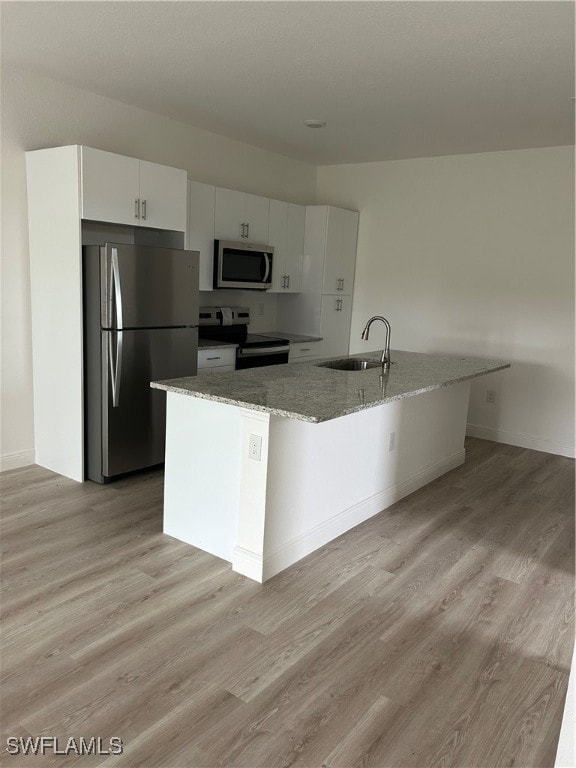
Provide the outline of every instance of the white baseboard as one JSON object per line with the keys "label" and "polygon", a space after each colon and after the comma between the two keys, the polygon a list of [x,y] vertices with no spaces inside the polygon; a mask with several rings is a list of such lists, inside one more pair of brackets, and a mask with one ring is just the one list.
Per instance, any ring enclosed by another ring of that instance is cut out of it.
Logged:
{"label": "white baseboard", "polygon": [[2,472],[27,466],[31,465],[35,463],[35,450],[29,450],[27,451],[21,451],[8,453],[0,455],[0,472]]}
{"label": "white baseboard", "polygon": [[[395,484],[360,502],[287,543],[264,559],[263,580],[268,579],[339,536],[380,512],[394,503],[463,463],[466,451],[462,450],[422,470],[410,478]],[[248,572],[240,571],[253,578]],[[240,570],[234,565],[234,570]]]}
{"label": "white baseboard", "polygon": [[239,573],[257,582],[262,583],[264,579],[263,556],[238,545],[236,545],[233,550],[232,563],[232,570]]}
{"label": "white baseboard", "polygon": [[518,433],[490,428],[484,426],[473,424],[467,424],[466,433],[467,436],[479,438],[544,452],[571,458],[576,458],[576,448],[574,444],[567,443],[548,439],[525,433]]}

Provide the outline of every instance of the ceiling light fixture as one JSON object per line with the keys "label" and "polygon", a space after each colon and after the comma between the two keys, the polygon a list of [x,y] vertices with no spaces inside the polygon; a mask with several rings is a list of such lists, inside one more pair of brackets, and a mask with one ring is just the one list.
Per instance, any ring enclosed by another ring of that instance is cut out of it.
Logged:
{"label": "ceiling light fixture", "polygon": [[308,119],[310,120],[305,120],[304,122],[307,127],[314,128],[321,128],[326,126],[326,121],[324,121],[316,119]]}

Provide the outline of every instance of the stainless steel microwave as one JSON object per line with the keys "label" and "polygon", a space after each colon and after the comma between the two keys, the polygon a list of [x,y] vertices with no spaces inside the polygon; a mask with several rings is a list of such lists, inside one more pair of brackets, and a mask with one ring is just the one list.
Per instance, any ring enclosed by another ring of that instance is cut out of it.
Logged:
{"label": "stainless steel microwave", "polygon": [[273,254],[274,250],[273,246],[242,243],[220,240],[215,240],[214,257],[214,288],[228,288],[266,290],[270,288],[272,284]]}

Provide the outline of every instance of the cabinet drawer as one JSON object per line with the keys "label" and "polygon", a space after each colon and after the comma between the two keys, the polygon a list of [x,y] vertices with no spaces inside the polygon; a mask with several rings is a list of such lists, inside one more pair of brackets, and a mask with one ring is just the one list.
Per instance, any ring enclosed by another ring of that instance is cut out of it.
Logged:
{"label": "cabinet drawer", "polygon": [[290,343],[289,362],[291,362],[321,356],[322,352],[321,347],[323,342],[317,341],[312,342]]}
{"label": "cabinet drawer", "polygon": [[212,368],[224,366],[232,366],[233,370],[235,367],[235,348],[224,348],[220,349],[198,349],[198,369]]}

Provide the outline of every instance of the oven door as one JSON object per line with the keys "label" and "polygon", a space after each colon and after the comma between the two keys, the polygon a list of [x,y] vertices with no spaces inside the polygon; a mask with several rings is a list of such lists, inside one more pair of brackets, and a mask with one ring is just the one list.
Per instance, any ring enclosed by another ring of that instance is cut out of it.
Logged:
{"label": "oven door", "polygon": [[288,363],[289,350],[289,346],[271,346],[266,348],[260,347],[254,347],[240,348],[237,350],[236,363],[236,369],[244,369],[265,366]]}
{"label": "oven door", "polygon": [[266,290],[270,288],[272,284],[273,250],[272,246],[258,246],[219,240],[215,240],[214,283],[214,288],[232,288]]}

